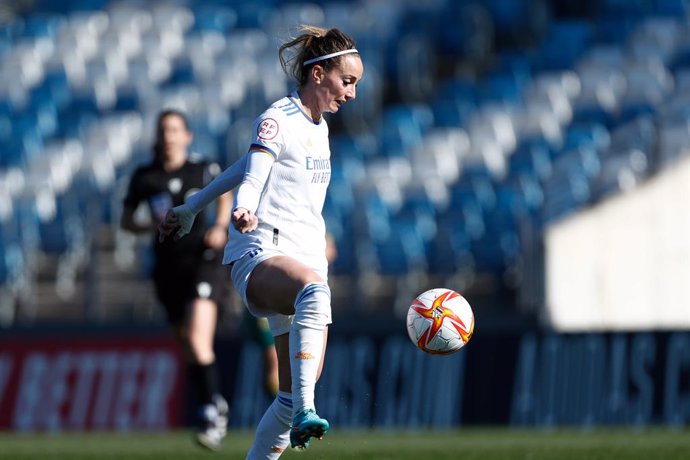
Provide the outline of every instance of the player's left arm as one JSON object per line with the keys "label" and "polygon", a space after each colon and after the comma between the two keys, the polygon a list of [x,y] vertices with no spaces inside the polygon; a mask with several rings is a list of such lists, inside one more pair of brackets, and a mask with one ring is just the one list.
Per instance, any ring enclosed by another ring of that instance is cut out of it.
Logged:
{"label": "player's left arm", "polygon": [[254,230],[258,223],[255,213],[257,210],[264,187],[275,161],[285,148],[284,130],[280,129],[280,124],[285,117],[284,113],[280,109],[270,108],[255,120],[254,127],[255,135],[247,156],[247,165],[243,179],[237,190],[232,210],[231,221],[235,229],[243,234]]}
{"label": "player's left arm", "polygon": [[232,197],[228,192],[237,186],[242,180],[247,162],[246,154],[239,159],[199,191],[188,198],[185,203],[169,210],[158,226],[159,241],[163,241],[167,236],[172,235],[177,240],[189,232],[198,213],[214,200],[219,199],[225,194],[231,203]]}
{"label": "player's left arm", "polygon": [[231,219],[233,226],[242,233],[250,232],[255,229],[258,222],[255,215],[265,183],[269,176],[275,160],[273,155],[268,153],[263,149],[255,149],[248,152],[248,162],[243,182],[239,186],[235,197]]}

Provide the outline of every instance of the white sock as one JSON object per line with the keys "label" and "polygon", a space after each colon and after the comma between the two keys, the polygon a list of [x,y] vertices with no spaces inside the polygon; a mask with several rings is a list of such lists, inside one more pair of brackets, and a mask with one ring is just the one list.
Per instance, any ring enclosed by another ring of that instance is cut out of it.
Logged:
{"label": "white sock", "polygon": [[315,409],[314,398],[315,386],[324,346],[324,329],[331,321],[330,289],[326,283],[312,283],[305,286],[299,293],[295,302],[295,312],[289,338],[290,360],[292,379],[293,415],[307,409]]}
{"label": "white sock", "polygon": [[265,412],[257,427],[255,440],[245,460],[277,460],[289,444],[289,434],[292,418],[292,404],[291,395],[286,392],[279,391],[275,399]]}

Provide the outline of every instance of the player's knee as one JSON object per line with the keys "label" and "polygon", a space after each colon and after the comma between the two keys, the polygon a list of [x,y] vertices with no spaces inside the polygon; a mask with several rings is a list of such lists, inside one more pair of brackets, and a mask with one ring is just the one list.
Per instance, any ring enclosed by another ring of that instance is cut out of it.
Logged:
{"label": "player's knee", "polygon": [[213,363],[215,360],[215,355],[212,350],[208,351],[197,352],[193,353],[194,358],[195,362],[201,365],[207,365]]}
{"label": "player's knee", "polygon": [[308,284],[317,283],[325,283],[325,282],[318,274],[311,270],[306,270],[302,278],[303,285],[306,287]]}
{"label": "player's knee", "polygon": [[331,294],[329,286],[324,282],[313,282],[304,286],[297,296],[295,303],[295,313],[293,321],[300,326],[309,328],[323,330],[331,321]]}
{"label": "player's knee", "polygon": [[192,360],[196,363],[203,365],[212,363],[215,359],[215,355],[212,344],[205,337],[201,337],[197,335],[191,334],[188,341],[187,347]]}

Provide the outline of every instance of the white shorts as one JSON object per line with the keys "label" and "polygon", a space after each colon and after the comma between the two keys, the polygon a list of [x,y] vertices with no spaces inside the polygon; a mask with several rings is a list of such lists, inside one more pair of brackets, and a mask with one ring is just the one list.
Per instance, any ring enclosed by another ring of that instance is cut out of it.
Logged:
{"label": "white shorts", "polygon": [[257,317],[267,317],[269,328],[274,337],[288,333],[292,323],[293,315],[284,315],[273,312],[268,312],[257,308],[249,303],[246,296],[246,291],[250,275],[255,267],[265,260],[275,256],[284,255],[282,252],[272,249],[265,249],[259,248],[251,251],[243,256],[239,259],[233,262],[231,270],[231,277],[234,287],[241,297],[244,304],[250,313]]}

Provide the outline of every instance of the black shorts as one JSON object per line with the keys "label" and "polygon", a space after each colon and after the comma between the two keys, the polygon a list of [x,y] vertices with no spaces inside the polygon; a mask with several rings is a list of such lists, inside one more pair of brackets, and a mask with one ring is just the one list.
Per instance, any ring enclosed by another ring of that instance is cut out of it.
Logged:
{"label": "black shorts", "polygon": [[171,324],[180,324],[186,320],[189,307],[194,299],[201,298],[206,298],[215,302],[218,308],[219,316],[231,303],[230,281],[226,266],[222,264],[222,252],[207,250],[202,256],[171,261],[157,261],[153,274],[156,295],[166,312],[168,320]]}

